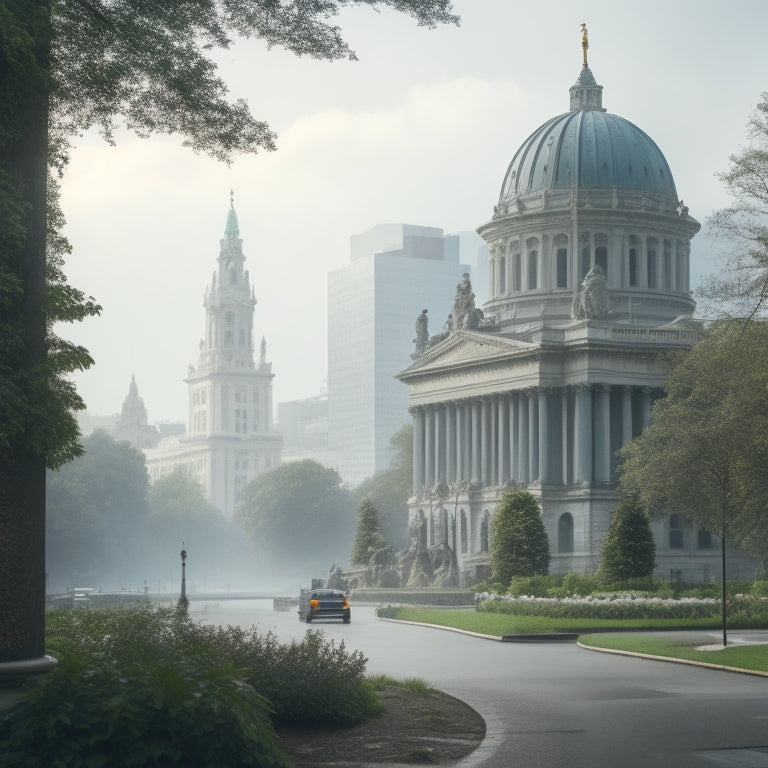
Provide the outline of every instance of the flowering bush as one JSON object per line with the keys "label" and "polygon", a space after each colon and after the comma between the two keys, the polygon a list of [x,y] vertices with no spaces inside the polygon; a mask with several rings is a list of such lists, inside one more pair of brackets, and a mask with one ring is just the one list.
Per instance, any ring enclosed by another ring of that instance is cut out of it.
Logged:
{"label": "flowering bush", "polygon": [[716,617],[719,611],[720,601],[713,598],[685,598],[675,599],[652,597],[630,593],[606,593],[580,597],[564,597],[560,598],[501,595],[493,593],[482,593],[477,596],[477,610],[492,613],[505,613],[516,615],[546,616],[556,618],[587,618],[610,619],[655,618],[687,619]]}

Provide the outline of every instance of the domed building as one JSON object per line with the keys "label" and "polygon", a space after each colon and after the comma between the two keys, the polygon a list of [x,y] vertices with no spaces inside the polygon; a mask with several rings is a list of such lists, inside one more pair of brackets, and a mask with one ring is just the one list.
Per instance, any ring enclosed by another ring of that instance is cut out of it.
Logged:
{"label": "domed building", "polygon": [[[414,352],[414,363],[398,375],[409,387],[414,430],[414,493],[409,502],[410,529],[423,546],[452,551],[460,583],[466,584],[487,577],[493,511],[505,487],[514,483],[528,488],[539,500],[551,550],[550,572],[596,572],[602,543],[618,499],[616,480],[617,450],[648,425],[653,399],[661,394],[666,375],[660,360],[667,351],[690,348],[700,336],[690,289],[690,241],[701,227],[679,197],[669,165],[659,147],[638,126],[604,109],[602,89],[588,66],[586,28],[582,37],[583,67],[570,92],[570,109],[536,129],[515,153],[506,172],[491,220],[477,228],[488,245],[490,260],[490,299],[478,309],[468,278],[460,282],[444,330]],[[705,582],[719,575],[719,543],[709,532],[692,528],[678,515],[654,523],[658,576]],[[734,550],[729,557],[731,579],[753,574],[755,562]]]}

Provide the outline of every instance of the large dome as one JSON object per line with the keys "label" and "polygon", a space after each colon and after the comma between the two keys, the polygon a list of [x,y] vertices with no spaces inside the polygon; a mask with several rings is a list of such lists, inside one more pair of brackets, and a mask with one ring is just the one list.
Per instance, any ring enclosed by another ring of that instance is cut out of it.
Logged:
{"label": "large dome", "polygon": [[610,190],[621,198],[623,190],[633,197],[639,194],[653,198],[664,208],[678,206],[678,199],[674,181],[665,157],[652,139],[638,127],[621,117],[609,113],[602,108],[602,86],[597,85],[590,69],[585,65],[576,83],[571,89],[571,110],[548,121],[531,134],[517,151],[506,172],[500,195],[499,206],[506,209],[513,200],[523,201],[527,195],[569,190],[573,184],[580,191]]}

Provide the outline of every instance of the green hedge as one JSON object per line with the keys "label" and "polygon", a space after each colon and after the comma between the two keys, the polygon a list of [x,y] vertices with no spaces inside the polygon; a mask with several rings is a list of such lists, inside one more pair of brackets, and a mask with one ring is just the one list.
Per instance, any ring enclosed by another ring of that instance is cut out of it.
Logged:
{"label": "green hedge", "polygon": [[47,648],[60,662],[38,689],[32,689],[18,704],[0,713],[0,766],[119,768],[126,766],[260,766],[264,768],[287,768],[290,764],[274,731],[273,721],[339,725],[356,722],[376,712],[381,706],[365,676],[366,658],[310,629],[302,641],[281,645],[272,633],[197,625],[177,609],[145,606],[133,609],[57,610],[47,613]]}

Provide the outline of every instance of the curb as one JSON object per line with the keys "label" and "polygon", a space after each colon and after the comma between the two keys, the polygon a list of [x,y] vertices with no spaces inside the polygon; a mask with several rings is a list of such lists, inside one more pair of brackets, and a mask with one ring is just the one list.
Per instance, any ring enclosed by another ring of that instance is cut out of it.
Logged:
{"label": "curb", "polygon": [[673,657],[664,656],[614,649],[596,647],[588,645],[578,640],[577,645],[583,649],[591,651],[667,662],[694,666],[740,674],[762,677],[768,677],[768,672],[757,670],[752,670],[711,663]]}

